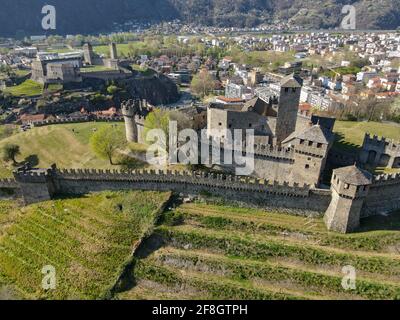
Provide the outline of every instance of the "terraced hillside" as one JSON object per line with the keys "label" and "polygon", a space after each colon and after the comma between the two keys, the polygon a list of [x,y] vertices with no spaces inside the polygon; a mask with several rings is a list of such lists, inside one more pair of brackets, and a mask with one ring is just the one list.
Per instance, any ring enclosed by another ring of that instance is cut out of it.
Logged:
{"label": "terraced hillside", "polygon": [[[258,210],[201,204],[183,204],[173,211],[165,213],[163,225],[158,226],[154,234],[138,252],[138,258],[131,274],[135,285],[130,289],[117,295],[121,299],[314,299],[400,299],[400,212],[387,217],[377,217],[364,220],[360,233],[344,235],[327,232],[321,218],[308,218]],[[343,273],[342,268],[348,265],[354,266],[357,272],[356,289],[347,291],[342,286]],[[380,230],[370,232],[378,226],[382,226]]]}
{"label": "terraced hillside", "polygon": [[[114,286],[127,264],[132,260],[132,254],[142,237],[152,230],[156,217],[170,197],[170,193],[146,192],[104,192],[79,198],[50,201],[22,208],[10,201],[0,201],[0,299],[20,298],[39,299],[97,299],[110,297]],[[56,288],[52,290],[44,290],[42,286],[43,275],[42,270],[44,266],[53,266],[55,270]]]}

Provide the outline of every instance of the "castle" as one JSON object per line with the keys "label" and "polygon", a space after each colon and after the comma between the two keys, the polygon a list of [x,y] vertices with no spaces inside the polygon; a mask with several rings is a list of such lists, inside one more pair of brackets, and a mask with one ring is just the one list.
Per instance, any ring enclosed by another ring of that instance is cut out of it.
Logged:
{"label": "castle", "polygon": [[33,61],[31,66],[32,70],[32,80],[45,84],[56,83],[79,83],[83,81],[85,77],[89,77],[87,73],[81,74],[81,69],[84,65],[88,67],[93,66],[103,66],[109,69],[108,73],[104,71],[97,72],[107,77],[118,78],[124,78],[127,76],[120,71],[124,63],[118,59],[117,47],[115,43],[110,43],[110,58],[102,58],[93,51],[93,47],[90,43],[86,43],[83,47],[83,52],[61,53],[39,53],[36,60]]}
{"label": "castle", "polygon": [[80,69],[82,66],[82,61],[81,57],[79,53],[75,54],[59,54],[55,53],[55,54],[38,55],[37,59],[33,61],[31,65],[32,73],[31,79],[35,81],[44,84],[53,83],[82,82],[82,78],[80,73]]}
{"label": "castle", "polygon": [[[232,130],[253,128],[255,133],[254,158],[255,167],[252,176],[237,176],[228,174],[236,165],[220,163],[220,167],[226,173],[182,172],[151,170],[128,171],[92,170],[60,170],[55,165],[48,169],[37,169],[23,168],[14,172],[14,179],[0,180],[0,189],[13,189],[28,204],[51,199],[55,194],[82,194],[106,190],[138,190],[173,191],[179,194],[188,195],[208,194],[265,208],[286,208],[298,214],[316,213],[323,214],[326,225],[329,230],[344,233],[354,232],[359,227],[361,218],[374,215],[390,213],[400,209],[400,174],[374,176],[354,164],[333,170],[330,190],[322,187],[321,178],[334,138],[333,129],[334,119],[306,115],[297,111],[301,85],[296,76],[292,75],[283,79],[280,85],[279,95],[272,91],[262,98],[256,98],[242,106],[230,106],[210,105],[207,110],[207,129],[210,139],[216,139],[221,142],[220,147],[224,149],[224,136],[217,133]],[[367,133],[360,157],[360,163],[382,164],[393,167],[399,166],[399,144],[383,139],[371,138]],[[126,139],[130,142],[143,142],[144,120],[152,108],[144,101],[136,99],[122,103],[122,112],[126,128]]]}
{"label": "castle", "polygon": [[[334,141],[333,128],[336,119],[319,117],[315,116],[311,117],[298,112],[298,106],[301,92],[302,80],[295,75],[290,75],[281,80],[279,96],[271,90],[270,95],[254,99],[243,105],[228,105],[210,104],[207,110],[207,134],[210,141],[216,140],[224,146],[227,131],[254,129],[255,137],[254,156],[254,177],[274,181],[296,183],[306,183],[317,187],[321,181],[321,176],[324,169],[329,151]],[[127,140],[131,142],[143,142],[143,124],[144,118],[147,114],[139,100],[135,102],[131,101],[122,105],[122,113],[125,120]],[[221,159],[218,165],[210,165],[231,174],[236,168],[236,164],[227,164]],[[225,154],[225,151],[234,152],[230,150],[222,150],[221,155]],[[214,150],[209,150],[210,156]]]}

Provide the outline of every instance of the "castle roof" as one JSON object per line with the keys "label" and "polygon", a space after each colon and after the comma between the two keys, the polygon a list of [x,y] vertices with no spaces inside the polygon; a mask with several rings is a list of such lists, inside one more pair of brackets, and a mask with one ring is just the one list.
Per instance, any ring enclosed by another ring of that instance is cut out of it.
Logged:
{"label": "castle roof", "polygon": [[283,143],[287,143],[295,138],[311,141],[318,143],[325,144],[329,145],[331,141],[333,141],[334,136],[333,135],[329,130],[317,124],[312,126],[301,132],[296,132],[292,133],[289,137],[284,140]]}
{"label": "castle roof", "polygon": [[280,83],[281,87],[290,88],[301,88],[303,84],[303,80],[298,76],[294,74],[292,74],[283,78]]}
{"label": "castle roof", "polygon": [[317,124],[307,129],[298,135],[297,134],[297,138],[312,141],[317,143],[328,144],[333,140],[333,134],[325,128]]}
{"label": "castle roof", "polygon": [[267,107],[267,103],[265,101],[258,97],[256,97],[250,100],[245,103],[242,109],[242,111],[254,111],[259,108],[262,109],[266,107]]}
{"label": "castle roof", "polygon": [[336,176],[342,181],[349,184],[354,185],[370,185],[372,182],[372,174],[367,171],[363,170],[359,168],[355,165],[351,166],[337,169],[333,171]]}

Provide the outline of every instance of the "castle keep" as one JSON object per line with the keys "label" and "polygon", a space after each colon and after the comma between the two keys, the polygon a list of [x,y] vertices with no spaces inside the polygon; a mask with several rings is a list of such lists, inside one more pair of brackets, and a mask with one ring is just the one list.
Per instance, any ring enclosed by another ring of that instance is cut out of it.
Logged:
{"label": "castle keep", "polygon": [[[315,186],[320,185],[321,175],[325,167],[326,161],[334,140],[333,129],[335,119],[306,115],[298,112],[298,108],[302,84],[302,79],[294,75],[290,75],[281,80],[278,91],[267,88],[256,98],[242,105],[225,105],[211,104],[207,111],[207,130],[209,138],[226,143],[226,131],[242,130],[244,136],[246,129],[254,129],[255,138],[254,155],[255,169],[252,176],[268,180],[287,181],[294,183],[305,183]],[[231,172],[235,169],[235,165],[220,165],[219,168]]]}

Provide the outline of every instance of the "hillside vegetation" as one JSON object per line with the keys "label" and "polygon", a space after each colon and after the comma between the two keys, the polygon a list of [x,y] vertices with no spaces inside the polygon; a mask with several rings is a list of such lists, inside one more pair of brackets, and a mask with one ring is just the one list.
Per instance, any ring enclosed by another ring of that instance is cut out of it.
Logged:
{"label": "hillside vegetation", "polygon": [[[157,228],[153,237],[146,242],[147,246],[138,253],[138,260],[131,274],[135,284],[130,290],[121,293],[117,296],[122,299],[400,299],[400,259],[398,253],[400,249],[400,212],[389,217],[380,217],[364,220],[360,233],[344,235],[327,232],[321,218],[311,218],[287,215],[274,212],[217,205],[197,204],[183,204],[173,211],[166,213],[163,224]],[[352,265],[357,271],[356,289],[345,290],[342,286],[342,267]],[[372,231],[377,225],[381,225],[382,231]]]}
{"label": "hillside vegetation", "polygon": [[[108,192],[93,194],[80,198],[50,201],[22,208],[18,208],[13,202],[0,201],[0,298],[59,299],[98,299],[111,297],[111,290],[124,269],[131,259],[131,255],[141,238],[151,231],[157,214],[170,196],[170,193],[144,192]],[[42,285],[42,267],[51,265],[56,269],[56,290],[43,290]]]}
{"label": "hillside vegetation", "polygon": [[[108,30],[113,23],[122,23],[132,20],[150,22],[169,21],[175,19],[180,19],[185,22],[228,27],[252,27],[261,23],[271,23],[275,19],[290,20],[294,24],[312,28],[330,28],[339,26],[344,16],[341,12],[342,8],[345,4],[351,4],[356,7],[358,16],[357,27],[371,29],[379,28],[386,29],[396,29],[400,23],[399,16],[400,0],[382,0],[378,2],[371,0],[235,0],[228,1],[220,0],[132,0],[128,1],[122,0],[109,1],[105,0],[66,1],[60,0],[53,0],[51,4],[55,6],[57,11],[57,34],[76,34],[99,33]],[[0,36],[9,36],[37,34],[42,34],[41,21],[43,17],[41,10],[47,2],[43,0],[32,0],[28,2],[24,0],[0,0],[0,19],[1,23]]]}

